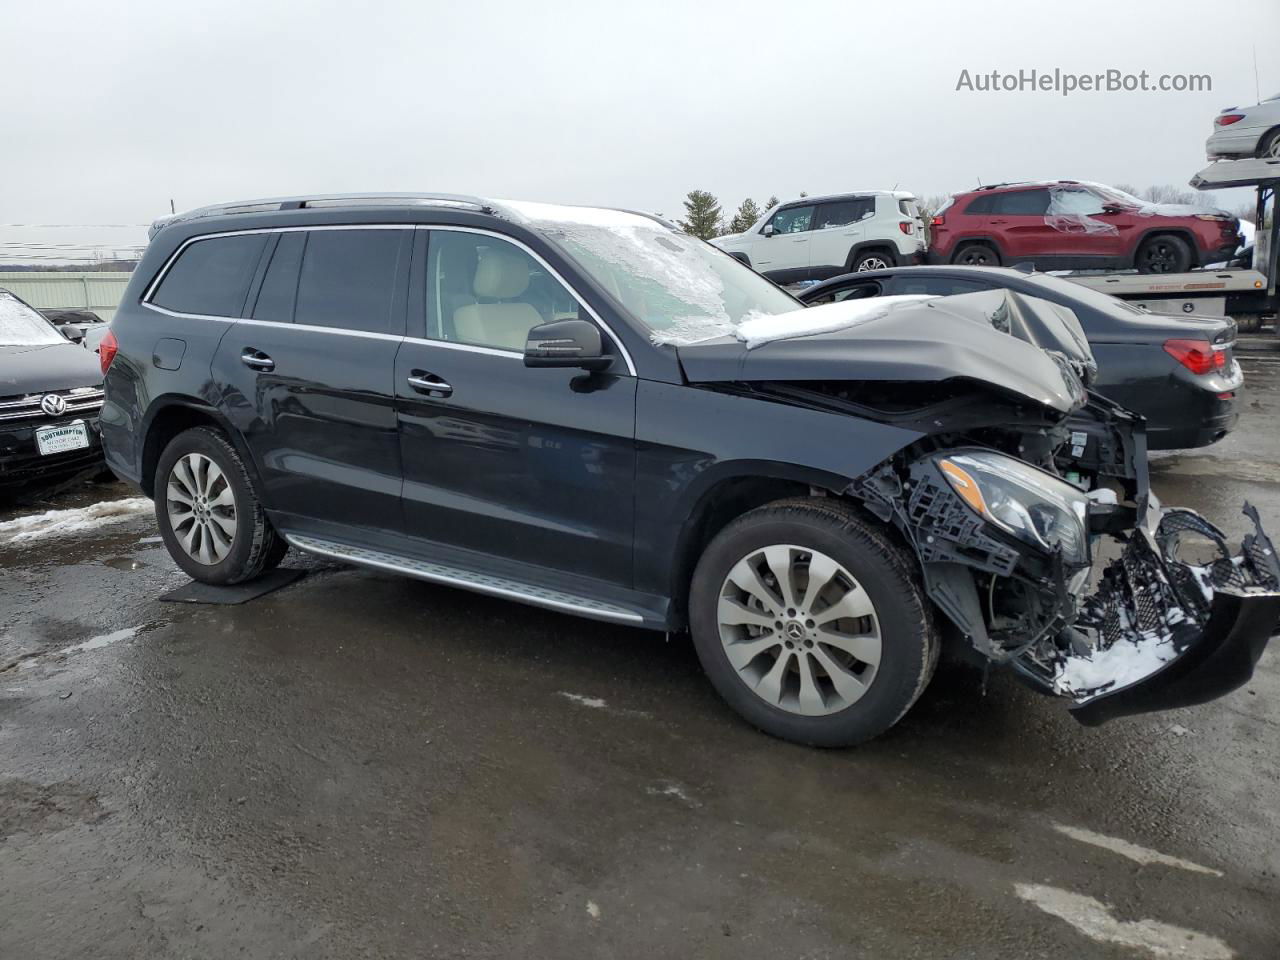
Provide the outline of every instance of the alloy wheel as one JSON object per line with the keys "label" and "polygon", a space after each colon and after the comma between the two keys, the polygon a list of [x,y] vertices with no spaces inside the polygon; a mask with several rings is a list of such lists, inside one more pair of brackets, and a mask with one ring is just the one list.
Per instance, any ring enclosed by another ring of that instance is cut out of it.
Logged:
{"label": "alloy wheel", "polygon": [[189,453],[177,460],[170,473],[166,488],[166,508],[171,529],[182,549],[195,561],[210,566],[221,562],[229,554],[236,534],[237,518],[235,495],[223,471],[211,458],[199,453]]}
{"label": "alloy wheel", "polygon": [[756,550],[735,563],[722,583],[717,608],[719,635],[726,657],[744,684],[763,700],[778,709],[804,716],[820,716],[843,710],[862,698],[875,679],[883,649],[878,614],[869,596],[849,571],[826,554],[804,547],[779,543]]}
{"label": "alloy wheel", "polygon": [[871,256],[862,260],[859,265],[856,272],[865,272],[875,270],[887,269],[889,265],[885,259],[877,256]]}
{"label": "alloy wheel", "polygon": [[1158,242],[1149,246],[1145,254],[1145,259],[1152,273],[1166,273],[1171,272],[1176,258],[1176,254],[1171,245],[1165,242]]}

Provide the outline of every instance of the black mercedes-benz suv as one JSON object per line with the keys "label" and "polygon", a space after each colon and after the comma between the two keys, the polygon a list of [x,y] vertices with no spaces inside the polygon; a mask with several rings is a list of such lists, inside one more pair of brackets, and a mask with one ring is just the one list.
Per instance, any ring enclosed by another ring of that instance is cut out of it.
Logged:
{"label": "black mercedes-benz suv", "polygon": [[[771,734],[819,746],[858,743],[895,724],[929,682],[942,644],[1012,670],[1042,692],[1066,698],[1082,723],[1208,700],[1244,683],[1278,623],[1280,565],[1260,528],[1233,558],[1215,527],[1191,511],[1163,509],[1149,489],[1142,420],[1087,389],[1096,367],[1071,310],[1002,289],[936,299],[889,297],[810,308],[718,250],[653,217],[622,211],[448,196],[374,195],[262,201],[202,209],[158,222],[112,324],[102,426],[109,466],[154,499],[160,531],[176,562],[194,578],[218,585],[243,581],[278,563],[288,547],[611,622],[689,633],[712,683],[739,713]],[[1195,566],[1178,557],[1188,535],[1211,544],[1216,554]]]}

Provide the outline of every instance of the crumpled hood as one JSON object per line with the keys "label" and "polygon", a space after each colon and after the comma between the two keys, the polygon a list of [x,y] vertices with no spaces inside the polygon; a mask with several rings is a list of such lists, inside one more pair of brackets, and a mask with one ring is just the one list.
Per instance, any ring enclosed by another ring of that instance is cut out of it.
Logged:
{"label": "crumpled hood", "polygon": [[103,380],[98,357],[82,347],[68,341],[63,343],[32,345],[0,345],[0,397],[16,396],[89,386],[99,386]]}
{"label": "crumpled hood", "polygon": [[[748,320],[735,336],[677,346],[680,361],[689,382],[921,381],[938,382],[958,378],[984,382],[1068,414],[1086,402],[1082,384],[1090,383],[1097,372],[1089,346],[1074,314],[1066,308],[1004,289],[910,302],[887,303],[884,309],[873,309],[874,300],[845,301],[767,318],[767,325]],[[752,323],[767,336],[744,335]],[[795,335],[784,333],[793,320]]]}

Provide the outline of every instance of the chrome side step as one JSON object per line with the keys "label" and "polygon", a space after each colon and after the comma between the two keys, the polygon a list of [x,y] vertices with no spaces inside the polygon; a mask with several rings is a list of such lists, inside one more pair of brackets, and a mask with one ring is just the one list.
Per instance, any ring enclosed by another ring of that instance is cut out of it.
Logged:
{"label": "chrome side step", "polygon": [[332,541],[308,535],[291,534],[285,536],[290,545],[306,552],[333,558],[361,566],[388,571],[433,582],[597,619],[619,622],[640,624],[645,621],[641,615],[627,608],[549,588],[529,584],[512,579]]}

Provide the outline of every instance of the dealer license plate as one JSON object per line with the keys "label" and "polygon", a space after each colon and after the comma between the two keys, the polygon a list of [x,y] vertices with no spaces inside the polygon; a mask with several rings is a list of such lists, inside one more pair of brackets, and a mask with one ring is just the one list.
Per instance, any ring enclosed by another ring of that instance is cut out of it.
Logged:
{"label": "dealer license plate", "polygon": [[88,429],[84,421],[75,421],[67,424],[37,429],[35,436],[40,455],[52,455],[89,447]]}

